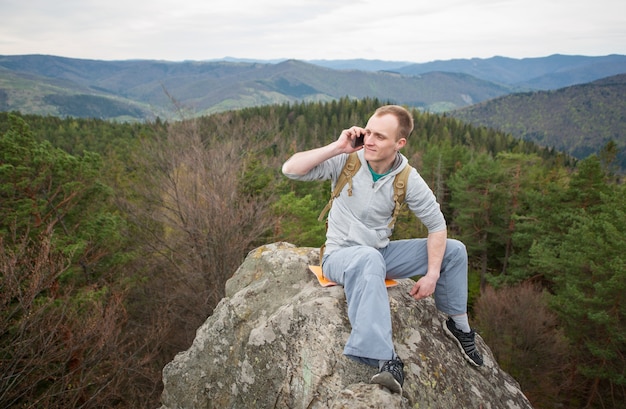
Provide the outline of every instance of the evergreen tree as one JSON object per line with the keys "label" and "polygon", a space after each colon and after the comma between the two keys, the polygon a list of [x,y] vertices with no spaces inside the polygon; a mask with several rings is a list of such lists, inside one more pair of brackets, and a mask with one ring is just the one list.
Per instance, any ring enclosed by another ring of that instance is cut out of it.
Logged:
{"label": "evergreen tree", "polygon": [[626,397],[626,307],[623,302],[623,295],[626,290],[626,241],[623,232],[626,227],[625,191],[623,186],[608,186],[597,158],[591,157],[580,163],[579,169],[566,192],[559,213],[554,215],[554,219],[560,222],[561,233],[556,235],[554,230],[537,240],[531,248],[530,253],[532,269],[543,272],[546,279],[553,284],[553,307],[557,313],[568,337],[576,350],[575,357],[577,375],[587,380],[583,396],[578,396],[587,402],[587,407],[598,407],[615,406],[615,402],[623,402]]}
{"label": "evergreen tree", "polygon": [[114,387],[125,378],[120,372],[127,363],[122,350],[118,349],[119,335],[125,320],[123,301],[124,293],[118,285],[117,269],[124,261],[124,221],[111,210],[108,200],[110,190],[98,180],[102,164],[99,155],[86,153],[81,158],[52,147],[48,142],[37,142],[27,124],[20,118],[12,115],[10,128],[0,137],[0,354],[0,406],[5,407],[109,407],[111,395],[99,393]]}
{"label": "evergreen tree", "polygon": [[575,357],[579,375],[587,379],[586,398],[588,407],[606,407],[607,401],[614,406],[616,402],[623,402],[626,397],[626,306],[623,301],[623,295],[626,291],[626,239],[623,233],[626,228],[626,210],[624,206],[625,191],[623,186],[603,197],[603,202],[592,214],[581,208],[576,214],[572,224],[555,249],[547,249],[539,244],[533,248],[534,264],[545,270],[556,284],[552,305],[559,315],[568,337],[576,349]]}
{"label": "evergreen tree", "polygon": [[518,226],[517,219],[522,215],[527,214],[528,208],[526,196],[528,192],[534,190],[537,183],[541,178],[542,168],[538,165],[542,162],[539,157],[533,154],[511,153],[502,152],[497,155],[496,159],[503,173],[503,180],[497,187],[503,200],[501,212],[494,223],[500,227],[494,229],[493,246],[502,246],[502,252],[500,262],[500,273],[503,277],[508,274],[509,264],[517,250],[514,240]]}
{"label": "evergreen tree", "polygon": [[309,194],[302,197],[297,197],[294,191],[282,196],[275,204],[273,208],[276,213],[280,215],[279,222],[276,233],[281,239],[301,246],[310,247],[319,247],[325,242],[325,223],[318,221],[318,217],[323,206]]}
{"label": "evergreen tree", "polygon": [[452,194],[451,206],[455,209],[453,227],[458,228],[460,240],[465,243],[470,257],[479,260],[481,276],[481,288],[486,284],[487,274],[488,269],[494,255],[491,237],[493,235],[500,236],[499,230],[503,228],[502,224],[497,223],[499,216],[503,214],[503,193],[499,185],[504,181],[504,176],[498,164],[489,154],[479,154],[474,160],[455,173],[449,182]]}
{"label": "evergreen tree", "polygon": [[48,141],[37,142],[26,122],[17,116],[11,116],[11,127],[0,139],[0,233],[7,237],[27,231],[31,238],[37,237],[46,229],[54,232],[54,244],[85,272],[92,273],[105,267],[99,265],[105,255],[112,255],[111,249],[120,245],[124,222],[107,205],[107,199],[113,191],[99,180],[103,164],[100,154],[86,152],[81,156],[74,156],[51,146]]}

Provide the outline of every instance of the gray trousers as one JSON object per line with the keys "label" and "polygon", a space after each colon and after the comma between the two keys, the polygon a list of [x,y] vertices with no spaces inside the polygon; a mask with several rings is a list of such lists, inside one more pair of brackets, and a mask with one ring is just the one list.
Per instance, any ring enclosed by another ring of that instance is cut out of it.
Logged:
{"label": "gray trousers", "polygon": [[[343,352],[346,356],[369,365],[378,366],[378,361],[393,359],[395,355],[392,337],[391,315],[387,290],[384,282],[385,278],[400,279],[423,275],[427,273],[427,250],[426,239],[392,240],[387,247],[382,249],[360,246],[339,249],[325,255],[322,264],[324,275],[331,280],[343,286],[347,301],[349,318],[352,330]],[[454,239],[448,239],[439,278],[434,295],[437,308],[444,313],[451,315],[464,314],[467,310],[468,285],[467,280],[467,253],[464,244]]]}

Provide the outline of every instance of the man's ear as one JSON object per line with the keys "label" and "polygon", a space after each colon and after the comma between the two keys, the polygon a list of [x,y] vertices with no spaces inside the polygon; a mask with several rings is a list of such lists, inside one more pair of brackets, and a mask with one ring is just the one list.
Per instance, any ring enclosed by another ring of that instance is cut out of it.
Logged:
{"label": "man's ear", "polygon": [[407,141],[406,138],[400,138],[396,143],[396,151],[398,151],[403,148],[406,144]]}

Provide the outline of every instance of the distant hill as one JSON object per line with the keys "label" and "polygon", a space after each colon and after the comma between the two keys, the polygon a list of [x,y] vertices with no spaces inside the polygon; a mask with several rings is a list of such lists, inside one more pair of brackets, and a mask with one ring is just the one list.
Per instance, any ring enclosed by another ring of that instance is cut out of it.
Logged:
{"label": "distant hill", "polygon": [[[374,71],[396,71],[401,68],[415,63],[404,61],[392,61],[365,59],[328,60],[321,59],[319,60],[302,60],[305,62],[324,67],[339,70],[351,70]],[[275,64],[288,60],[286,59],[273,59],[269,60],[237,58],[231,57],[225,57],[221,59],[211,60],[215,61],[244,62],[249,63]]]}
{"label": "distant hill", "polygon": [[494,57],[486,59],[459,59],[408,65],[394,70],[405,75],[419,75],[431,72],[447,72],[464,73],[488,81],[513,86],[520,90],[550,90],[557,89],[572,85],[585,83],[626,72],[626,55],[611,55],[598,57],[558,55],[547,56],[549,57],[517,59],[502,57]]}
{"label": "distant hill", "polygon": [[[430,73],[418,76],[411,76],[388,72],[373,72],[358,70],[336,70],[294,60],[272,63],[218,61],[198,62],[193,61],[177,62],[146,60],[112,61],[83,60],[41,55],[0,56],[0,107],[4,110],[16,110],[27,113],[112,119],[143,118],[158,115],[168,117],[180,107],[187,109],[192,116],[246,107],[286,102],[331,100],[347,96],[356,98],[373,97],[426,110],[439,112],[465,106],[510,93],[511,88],[457,73]],[[98,100],[104,107],[96,107]]]}
{"label": "distant hill", "polygon": [[65,79],[59,78],[42,77],[28,73],[10,71],[0,67],[0,111],[19,111],[26,114],[48,115],[64,117],[68,116],[128,120],[135,120],[153,116],[151,107],[147,104],[143,103],[101,90],[97,90]]}
{"label": "distant hill", "polygon": [[619,149],[618,160],[621,170],[626,170],[626,73],[585,84],[568,87],[553,91],[540,91],[508,95],[465,108],[450,112],[449,115],[477,125],[481,125],[504,131],[514,136],[528,140],[569,153],[578,158],[584,158],[599,151],[612,139]]}
{"label": "distant hill", "polygon": [[374,71],[390,71],[399,72],[402,68],[412,64],[411,62],[388,61],[363,59],[352,59],[348,60],[307,60],[306,62],[325,67],[340,70],[351,70]]}

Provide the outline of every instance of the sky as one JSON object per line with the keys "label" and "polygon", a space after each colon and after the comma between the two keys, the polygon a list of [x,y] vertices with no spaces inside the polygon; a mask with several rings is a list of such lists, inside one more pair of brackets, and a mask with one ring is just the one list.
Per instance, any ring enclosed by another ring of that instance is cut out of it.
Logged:
{"label": "sky", "polygon": [[556,54],[598,56],[613,54],[626,55],[626,0],[289,0],[0,0],[0,55],[44,54],[74,58],[108,60],[151,59],[173,61],[193,60],[200,61],[229,57],[266,60],[286,59],[313,60],[319,59],[338,60],[361,58],[375,60],[421,62],[462,58],[489,58],[495,56],[517,58],[540,57]]}

